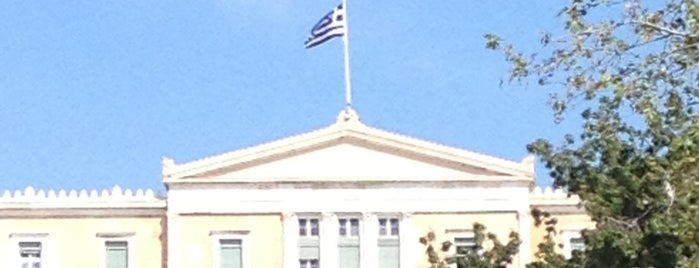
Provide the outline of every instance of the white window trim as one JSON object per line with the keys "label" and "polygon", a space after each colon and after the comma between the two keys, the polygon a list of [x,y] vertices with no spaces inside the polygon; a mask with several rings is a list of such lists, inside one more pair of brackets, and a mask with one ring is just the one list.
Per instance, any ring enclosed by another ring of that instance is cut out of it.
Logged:
{"label": "white window trim", "polygon": [[567,229],[561,231],[561,237],[563,240],[563,255],[564,255],[566,259],[570,259],[572,256],[572,250],[571,239],[578,238],[582,238],[582,237],[581,233],[582,229]]}
{"label": "white window trim", "polygon": [[243,268],[252,268],[250,261],[251,261],[248,232],[238,232],[232,231],[230,232],[212,232],[210,235],[211,238],[212,252],[213,257],[212,268],[220,268],[221,264],[220,251],[221,245],[220,240],[241,240],[241,252],[242,262]]}
{"label": "white window trim", "polygon": [[[322,215],[312,214],[301,214],[297,216],[298,228],[297,232],[299,237],[299,238],[306,239],[312,239],[317,238],[318,240],[321,235],[322,235],[322,231],[321,231],[323,223],[322,220]],[[312,229],[311,220],[317,220],[318,224],[318,235],[312,235]],[[306,235],[301,235],[300,233],[301,225],[300,220],[306,220],[306,226],[305,224],[306,231]]]}
{"label": "white window trim", "polygon": [[[456,237],[457,238],[465,238],[469,237],[471,238],[475,238],[475,233],[473,230],[467,229],[449,229],[445,231],[449,240],[452,244],[452,246],[449,252],[448,253],[449,256],[452,256],[456,257],[457,253],[456,249],[457,249]],[[454,268],[458,267],[456,263],[452,263],[454,264],[450,264],[450,267]]]}
{"label": "white window trim", "polygon": [[[340,214],[338,215],[337,216],[337,224],[338,230],[336,230],[337,234],[338,234],[338,238],[349,239],[359,239],[362,233],[362,229],[363,221],[361,215],[345,214]],[[357,235],[351,235],[351,220],[357,220],[358,224],[358,229],[357,227],[358,232]],[[344,220],[342,219],[346,220],[345,229],[346,227],[346,235],[339,235],[339,231],[341,227],[340,220]]]}
{"label": "white window trim", "polygon": [[135,249],[135,233],[98,233],[95,235],[99,238],[97,240],[99,244],[97,248],[99,248],[99,255],[100,265],[99,267],[103,268],[107,268],[107,263],[106,242],[127,242],[127,268],[136,268],[136,258],[135,256],[137,251]]}
{"label": "white window trim", "polygon": [[[380,239],[398,239],[400,240],[401,235],[401,231],[400,233],[402,223],[400,215],[392,214],[378,214],[376,218],[377,230],[377,237]],[[391,232],[392,227],[391,224],[391,220],[397,220],[398,224],[398,235],[393,235]],[[380,233],[381,227],[380,220],[382,219],[386,219],[386,235],[381,235]]]}
{"label": "white window trim", "polygon": [[49,268],[58,267],[55,265],[56,261],[52,257],[53,255],[49,253],[53,248],[48,241],[48,233],[13,233],[9,235],[10,244],[12,242],[12,257],[11,259],[14,265],[10,267],[21,267],[21,258],[19,255],[20,249],[19,242],[37,242],[41,243],[41,268]]}

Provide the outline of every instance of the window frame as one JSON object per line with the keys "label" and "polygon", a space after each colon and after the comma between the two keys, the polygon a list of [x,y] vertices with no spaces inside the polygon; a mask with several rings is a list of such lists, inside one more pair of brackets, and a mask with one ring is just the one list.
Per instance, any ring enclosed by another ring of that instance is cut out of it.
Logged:
{"label": "window frame", "polygon": [[[299,259],[299,267],[304,268],[312,268],[314,267],[312,261],[313,262],[314,261],[316,262],[316,266],[315,267],[320,267],[320,259]],[[305,264],[304,266],[303,262],[307,262],[306,266]]]}
{"label": "window frame", "polygon": [[564,255],[566,259],[570,259],[572,256],[572,245],[571,240],[573,239],[577,239],[582,238],[582,229],[565,229],[561,231],[561,237],[563,240],[563,255]]}
{"label": "window frame", "polygon": [[53,258],[52,258],[49,250],[51,250],[50,242],[48,242],[48,233],[13,233],[9,235],[9,240],[12,245],[14,257],[10,258],[14,264],[14,265],[10,267],[15,267],[22,268],[22,257],[20,256],[21,248],[20,243],[40,243],[41,248],[40,251],[41,256],[40,259],[41,268],[51,268],[55,267]]}
{"label": "window frame", "polygon": [[99,244],[97,248],[101,249],[99,255],[100,265],[99,267],[103,268],[107,268],[107,242],[125,242],[127,246],[127,268],[137,268],[135,255],[137,251],[134,249],[136,245],[134,241],[135,233],[131,232],[125,233],[96,233],[97,240]]}
{"label": "window frame", "polygon": [[[337,222],[338,230],[338,239],[359,239],[361,232],[361,220],[359,217],[347,216],[339,216]],[[353,233],[353,222],[356,222],[356,234]],[[342,234],[342,230],[344,230],[346,234]]]}
{"label": "window frame", "polygon": [[[298,217],[298,233],[300,238],[318,238],[320,237],[321,221],[320,217],[312,216],[308,216],[310,217]],[[316,223],[316,233],[314,236],[313,232],[314,228],[312,222],[315,221]],[[301,234],[301,231],[303,227],[304,229],[302,230],[305,230],[305,234]],[[301,224],[303,220],[305,224]]]}
{"label": "window frame", "polygon": [[249,231],[224,231],[222,232],[210,232],[212,255],[212,268],[220,268],[221,262],[220,249],[222,245],[221,241],[226,240],[240,240],[241,244],[241,248],[242,268],[252,268],[251,264],[251,260],[249,242]]}
{"label": "window frame", "polygon": [[[378,231],[377,235],[379,239],[390,239],[392,238],[399,239],[401,235],[400,231],[401,219],[398,217],[388,215],[384,216],[377,216]],[[396,224],[395,229],[397,234],[393,234],[394,227],[393,225],[394,221]],[[382,221],[385,221],[385,226],[382,226]],[[382,234],[382,230],[386,232],[386,234]]]}
{"label": "window frame", "polygon": [[[457,243],[457,239],[473,239],[473,245],[476,245],[475,236],[475,231],[468,229],[451,229],[453,230],[448,229],[446,232],[449,240],[452,244],[452,249],[450,249],[450,255],[457,259],[459,258],[458,248],[460,244],[461,243]],[[449,267],[458,267],[458,263],[454,263],[454,264]],[[483,250],[480,250],[477,254],[481,254]]]}

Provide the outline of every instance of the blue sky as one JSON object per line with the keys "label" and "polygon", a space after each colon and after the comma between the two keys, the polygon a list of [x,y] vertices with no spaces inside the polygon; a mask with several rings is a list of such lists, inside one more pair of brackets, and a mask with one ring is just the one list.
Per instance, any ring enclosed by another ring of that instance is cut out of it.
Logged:
{"label": "blue sky", "polygon": [[[0,1],[0,155],[0,189],[21,189],[29,185],[45,189],[126,187],[161,189],[161,160],[164,155],[184,162],[331,125],[344,104],[342,43],[338,38],[308,51],[302,46],[312,26],[340,1],[258,0],[194,1],[166,0],[76,1]],[[575,120],[556,125],[546,104],[550,89],[512,84],[499,85],[509,69],[501,54],[484,49],[483,33],[494,32],[525,49],[534,50],[541,30],[559,28],[561,1],[478,1],[456,0],[432,1],[349,1],[350,47],[354,107],[368,125],[431,141],[518,161],[526,155],[525,145],[538,137],[560,140],[564,133],[578,130]],[[545,169],[538,165],[538,184],[549,184]]]}

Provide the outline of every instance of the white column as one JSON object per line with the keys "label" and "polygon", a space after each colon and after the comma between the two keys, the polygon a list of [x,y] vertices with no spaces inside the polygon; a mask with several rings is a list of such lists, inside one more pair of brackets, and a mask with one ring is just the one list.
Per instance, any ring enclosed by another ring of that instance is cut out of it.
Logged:
{"label": "white column", "polygon": [[530,216],[528,212],[529,208],[528,203],[526,208],[523,208],[518,211],[519,231],[519,235],[521,242],[519,250],[519,267],[523,267],[530,262],[530,257],[532,256],[531,249],[531,220]]}
{"label": "white column", "polygon": [[338,228],[338,219],[336,215],[331,213],[323,213],[320,225],[320,239],[319,243],[320,249],[320,267],[338,267],[338,241],[339,237]]}
{"label": "white column", "polygon": [[401,214],[399,227],[400,243],[400,266],[404,268],[411,268],[416,267],[419,255],[417,251],[419,243],[419,237],[416,233],[414,225],[412,221],[412,212],[405,212]]}
{"label": "white column", "polygon": [[298,247],[299,227],[298,218],[296,214],[292,213],[283,213],[281,217],[282,222],[283,234],[283,262],[285,268],[296,268],[299,266]]}
{"label": "white column", "polygon": [[179,231],[179,225],[178,218],[176,213],[168,213],[167,218],[167,268],[179,268],[180,261],[179,256],[179,246],[183,246],[179,241],[180,234]]}
{"label": "white column", "polygon": [[362,216],[361,232],[360,237],[360,267],[365,268],[378,268],[378,228],[379,230],[377,215],[370,213],[364,213]]}

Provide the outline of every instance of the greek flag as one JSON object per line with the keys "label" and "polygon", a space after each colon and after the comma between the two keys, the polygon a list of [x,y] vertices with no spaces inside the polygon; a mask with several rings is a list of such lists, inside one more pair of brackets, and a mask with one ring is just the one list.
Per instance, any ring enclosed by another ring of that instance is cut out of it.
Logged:
{"label": "greek flag", "polygon": [[342,4],[340,4],[332,11],[323,17],[313,28],[310,35],[305,43],[306,48],[311,48],[321,44],[334,37],[339,37],[345,35],[346,21],[345,11]]}

